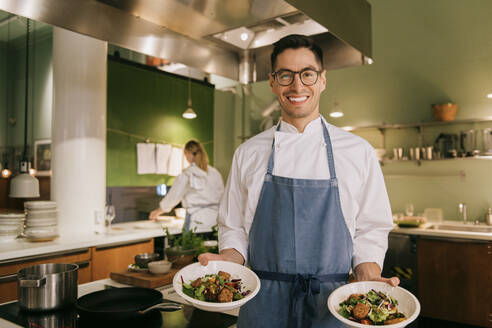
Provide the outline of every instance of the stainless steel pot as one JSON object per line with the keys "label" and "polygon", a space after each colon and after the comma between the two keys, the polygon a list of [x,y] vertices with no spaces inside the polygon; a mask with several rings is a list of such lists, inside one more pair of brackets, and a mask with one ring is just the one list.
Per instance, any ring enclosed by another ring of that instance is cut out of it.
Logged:
{"label": "stainless steel pot", "polygon": [[49,263],[28,267],[20,270],[17,275],[18,285],[18,298],[19,306],[25,310],[42,311],[58,309],[73,304],[77,299],[78,264],[65,264]]}

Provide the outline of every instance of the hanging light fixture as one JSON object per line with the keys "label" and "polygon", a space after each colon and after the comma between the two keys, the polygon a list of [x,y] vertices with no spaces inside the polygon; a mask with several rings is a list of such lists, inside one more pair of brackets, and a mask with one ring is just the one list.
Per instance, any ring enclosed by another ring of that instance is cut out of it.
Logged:
{"label": "hanging light fixture", "polygon": [[341,109],[338,103],[338,102],[335,101],[331,111],[330,110],[329,116],[335,118],[339,118],[344,116],[344,114]]}
{"label": "hanging light fixture", "polygon": [[193,109],[192,107],[191,92],[191,80],[190,71],[189,69],[188,80],[188,96],[187,109],[183,112],[182,117],[186,119],[193,119],[197,117],[197,115]]}
{"label": "hanging light fixture", "polygon": [[29,40],[30,32],[29,28],[30,24],[30,19],[27,19],[26,26],[26,57],[25,80],[25,109],[24,140],[23,156],[20,165],[20,174],[13,178],[11,182],[9,198],[30,198],[39,197],[39,181],[35,177],[30,175],[29,172],[31,165],[27,158],[27,142],[28,120],[28,88],[29,66]]}

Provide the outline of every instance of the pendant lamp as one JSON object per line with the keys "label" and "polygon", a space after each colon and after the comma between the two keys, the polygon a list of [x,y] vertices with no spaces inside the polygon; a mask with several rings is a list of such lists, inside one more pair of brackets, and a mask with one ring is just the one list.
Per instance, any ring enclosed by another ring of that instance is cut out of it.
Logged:
{"label": "pendant lamp", "polygon": [[24,140],[23,156],[20,165],[19,175],[18,175],[11,180],[10,191],[9,197],[14,198],[32,198],[39,197],[39,181],[33,176],[29,174],[29,172],[31,165],[27,158],[27,142],[28,120],[28,88],[29,66],[29,40],[30,32],[29,28],[31,20],[27,19],[26,25],[27,27],[26,32],[26,58],[25,81],[25,109]]}
{"label": "pendant lamp", "polygon": [[191,81],[190,72],[189,70],[188,85],[188,96],[187,109],[183,112],[182,117],[186,119],[193,119],[197,117],[197,115],[193,109],[192,107],[191,92]]}
{"label": "pendant lamp", "polygon": [[329,116],[335,118],[339,118],[344,116],[344,114],[340,108],[339,103],[335,101],[331,111],[330,110]]}

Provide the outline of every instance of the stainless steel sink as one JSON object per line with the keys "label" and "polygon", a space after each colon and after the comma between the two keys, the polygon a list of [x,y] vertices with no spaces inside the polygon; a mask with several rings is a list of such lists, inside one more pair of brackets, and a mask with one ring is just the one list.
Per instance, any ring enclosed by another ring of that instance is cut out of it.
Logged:
{"label": "stainless steel sink", "polygon": [[485,233],[492,233],[492,227],[479,226],[475,225],[464,225],[460,226],[456,225],[451,225],[442,224],[438,225],[433,225],[428,228],[429,229],[440,230],[444,230],[472,232]]}

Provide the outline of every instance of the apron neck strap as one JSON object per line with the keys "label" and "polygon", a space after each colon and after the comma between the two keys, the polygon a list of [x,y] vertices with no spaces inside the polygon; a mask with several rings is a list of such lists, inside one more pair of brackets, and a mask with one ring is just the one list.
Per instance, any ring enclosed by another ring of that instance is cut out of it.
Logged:
{"label": "apron neck strap", "polygon": [[[320,120],[322,127],[325,146],[326,147],[328,163],[330,172],[330,176],[332,179],[336,178],[336,173],[334,163],[334,159],[332,149],[331,141],[325,121],[324,117],[320,115]],[[275,131],[273,137],[271,153],[269,157],[267,169],[267,174],[272,176],[274,164],[275,140]],[[277,124],[276,132],[280,131],[281,121]]]}

